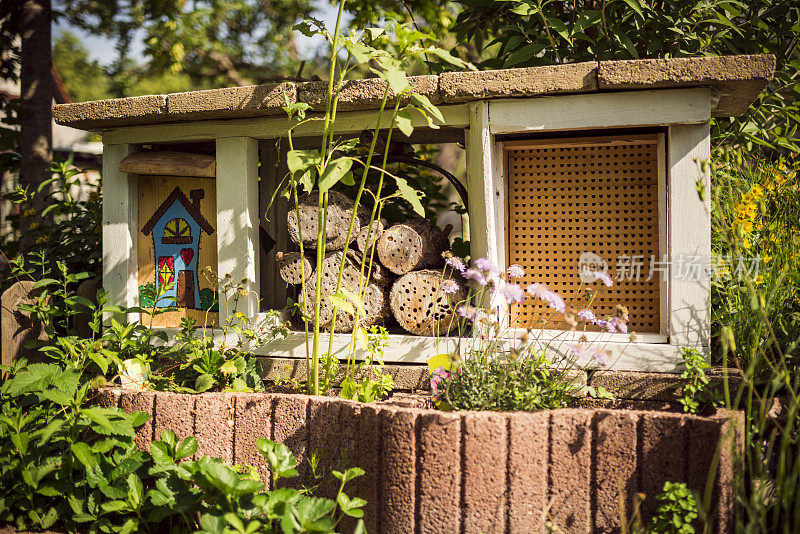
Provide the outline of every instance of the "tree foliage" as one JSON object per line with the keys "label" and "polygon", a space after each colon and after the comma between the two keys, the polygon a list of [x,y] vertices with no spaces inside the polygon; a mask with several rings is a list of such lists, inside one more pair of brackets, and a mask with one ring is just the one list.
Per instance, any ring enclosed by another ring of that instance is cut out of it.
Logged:
{"label": "tree foliage", "polygon": [[798,150],[795,137],[800,119],[800,109],[797,104],[800,88],[797,83],[797,73],[800,68],[800,4],[792,0],[626,0],[460,0],[466,9],[457,17],[456,28],[460,40],[474,40],[492,56],[480,66],[484,68],[520,67],[586,61],[603,61],[619,59],[662,58],[762,53],[774,54],[778,60],[775,79],[743,117],[714,120],[713,135],[718,143],[741,146],[751,151],[760,147]]}

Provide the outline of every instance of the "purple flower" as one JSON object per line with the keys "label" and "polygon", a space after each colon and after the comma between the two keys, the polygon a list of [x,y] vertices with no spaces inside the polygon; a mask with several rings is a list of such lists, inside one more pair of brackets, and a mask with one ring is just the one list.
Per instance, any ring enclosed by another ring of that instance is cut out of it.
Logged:
{"label": "purple flower", "polygon": [[459,289],[458,283],[455,280],[449,279],[443,280],[440,288],[442,292],[448,294],[452,294],[456,293]]}
{"label": "purple flower", "polygon": [[430,376],[430,382],[433,398],[438,401],[440,400],[443,392],[450,377],[450,372],[439,366]]}
{"label": "purple flower", "polygon": [[523,278],[525,274],[524,270],[521,266],[517,264],[513,264],[507,269],[507,273],[509,277],[518,279]]}
{"label": "purple flower", "polygon": [[515,284],[506,284],[501,290],[502,295],[509,304],[522,303],[525,299],[525,292],[519,285]]}
{"label": "purple flower", "polygon": [[613,286],[613,281],[611,277],[607,273],[603,271],[587,271],[585,274],[592,277],[596,280],[600,280],[608,287]]}
{"label": "purple flower", "polygon": [[587,309],[583,309],[577,312],[577,317],[587,322],[596,324],[597,318],[592,310]]}
{"label": "purple flower", "polygon": [[476,320],[478,313],[478,308],[473,306],[465,305],[461,305],[457,307],[456,312],[462,317],[468,320]]}
{"label": "purple flower", "polygon": [[536,284],[532,284],[527,287],[527,292],[543,301],[547,302],[550,307],[562,313],[565,311],[566,307],[565,303],[561,297],[548,289],[545,285],[537,283]]}
{"label": "purple flower", "polygon": [[607,366],[611,363],[609,354],[607,350],[603,349],[596,349],[593,354],[594,359],[603,366]]}
{"label": "purple flower", "polygon": [[593,359],[603,366],[608,366],[610,363],[610,354],[604,349],[600,349],[590,350],[573,343],[568,345],[567,346],[568,350],[578,358],[578,360],[587,361]]}
{"label": "purple flower", "polygon": [[453,268],[459,272],[463,274],[466,270],[466,266],[463,260],[456,256],[452,256],[445,259],[445,263]]}
{"label": "purple flower", "polygon": [[488,283],[485,276],[479,269],[470,268],[465,270],[463,276],[468,279],[477,282],[479,285],[484,286]]}
{"label": "purple flower", "polygon": [[609,319],[606,323],[605,328],[610,332],[615,332],[628,333],[627,323],[620,318],[615,316]]}
{"label": "purple flower", "polygon": [[486,273],[496,275],[500,274],[500,270],[491,261],[486,258],[480,258],[475,261],[475,266],[479,269],[486,272]]}

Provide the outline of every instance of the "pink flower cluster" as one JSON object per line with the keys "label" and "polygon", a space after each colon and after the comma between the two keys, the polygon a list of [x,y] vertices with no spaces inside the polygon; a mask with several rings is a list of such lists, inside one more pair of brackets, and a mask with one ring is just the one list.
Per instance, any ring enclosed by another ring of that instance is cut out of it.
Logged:
{"label": "pink flower cluster", "polygon": [[533,296],[548,303],[550,307],[562,313],[566,310],[566,305],[563,299],[559,295],[554,292],[549,290],[546,285],[537,283],[527,286],[527,292]]}
{"label": "pink flower cluster", "polygon": [[608,319],[598,318],[592,310],[587,309],[583,309],[577,312],[577,317],[586,322],[594,324],[603,328],[610,333],[628,333],[628,328],[626,323],[621,317],[613,316]]}
{"label": "pink flower cluster", "polygon": [[610,365],[610,354],[604,349],[596,349],[590,350],[589,348],[585,348],[577,344],[572,343],[567,346],[568,350],[578,358],[579,360],[586,361],[593,359],[601,365],[606,366]]}

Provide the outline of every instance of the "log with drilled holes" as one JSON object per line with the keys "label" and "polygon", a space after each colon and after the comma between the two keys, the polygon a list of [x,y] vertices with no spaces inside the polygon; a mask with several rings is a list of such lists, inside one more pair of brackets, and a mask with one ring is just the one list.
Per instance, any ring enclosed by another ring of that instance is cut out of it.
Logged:
{"label": "log with drilled holes", "polygon": [[[374,254],[370,272],[371,274],[371,280],[381,286],[390,286],[397,277],[393,273],[379,263],[376,253]],[[359,264],[360,266],[367,256],[349,248],[348,253],[348,257]],[[364,269],[364,273],[366,274],[370,266],[368,264]]]}
{"label": "log with drilled holes", "polygon": [[[328,252],[323,260],[320,311],[320,326],[327,327],[332,320],[333,304],[328,297],[335,293],[338,274],[342,259],[342,251]],[[366,326],[375,324],[389,317],[390,313],[388,302],[389,287],[378,284],[374,280],[370,280],[365,286],[363,298],[364,313],[359,317],[359,324]],[[341,285],[355,294],[358,290],[360,271],[360,264],[353,251],[349,251],[343,273]],[[355,323],[355,315],[339,308],[337,312],[335,332],[351,332]],[[314,301],[316,289],[316,272],[306,282],[306,296],[310,312],[313,313],[312,305]]]}
{"label": "log with drilled holes", "polygon": [[369,243],[376,243],[380,237],[384,230],[384,224],[380,221],[374,221],[371,226],[372,226],[371,231],[369,226],[366,224],[362,227],[356,239],[358,250],[365,254],[368,250],[367,243],[369,233]]}
{"label": "log with drilled holes", "polygon": [[278,252],[276,255],[280,275],[283,280],[290,284],[300,284],[311,276],[313,269],[312,262],[314,258],[310,258],[306,254],[302,258],[300,252]]}
{"label": "log with drilled holes", "polygon": [[[353,200],[342,194],[331,190],[328,197],[328,204],[326,220],[325,250],[340,250],[348,247],[347,236],[350,219],[354,206]],[[307,195],[303,195],[299,200],[299,213],[300,219],[298,223],[297,210],[292,207],[287,214],[287,226],[289,235],[293,242],[300,244],[301,231],[304,246],[313,249],[317,248],[318,216],[318,192],[315,191]],[[355,217],[351,237],[351,241],[357,236],[360,229],[360,217]]]}
{"label": "log with drilled holes", "polygon": [[441,265],[443,261],[441,254],[449,248],[448,236],[453,227],[449,224],[444,230],[440,230],[426,219],[413,219],[393,226],[383,232],[377,243],[377,251],[380,262],[391,271],[400,276],[414,270]]}
{"label": "log with drilled holes", "polygon": [[396,280],[392,287],[389,298],[391,311],[395,319],[402,328],[415,335],[444,335],[457,326],[457,317],[454,312],[454,308],[458,302],[464,299],[466,295],[464,288],[460,287],[453,293],[446,293],[441,290],[442,276],[441,271],[430,269],[408,272]]}

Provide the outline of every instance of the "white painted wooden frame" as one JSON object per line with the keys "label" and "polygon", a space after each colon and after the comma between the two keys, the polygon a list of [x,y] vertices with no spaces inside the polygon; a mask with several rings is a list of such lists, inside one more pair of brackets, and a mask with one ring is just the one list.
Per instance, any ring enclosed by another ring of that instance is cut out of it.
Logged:
{"label": "white painted wooden frame", "polygon": [[[246,308],[236,310],[255,318],[259,310],[258,300],[260,296],[259,219],[258,170],[258,140],[248,137],[227,137],[216,139],[216,177],[218,274],[221,278],[229,274],[234,285],[245,279],[250,293],[246,300]],[[220,293],[220,321],[226,310],[226,306]],[[230,295],[227,307],[229,314],[233,312],[233,295]]]}
{"label": "white painted wooden frame", "polygon": [[[487,257],[499,265],[505,265],[506,203],[502,150],[497,135],[618,128],[668,126],[666,146],[659,146],[659,166],[665,167],[667,184],[659,198],[663,250],[673,262],[683,255],[710,257],[710,219],[708,202],[700,203],[695,191],[700,172],[698,161],[709,158],[710,89],[700,88],[605,93],[497,100],[442,106],[446,127],[466,128],[467,184],[470,200],[469,226],[473,257]],[[250,289],[259,295],[258,214],[258,139],[275,139],[284,135],[287,120],[283,117],[217,120],[118,128],[104,132],[104,285],[115,304],[134,306],[138,298],[138,271],[136,245],[138,210],[136,181],[118,170],[119,161],[132,150],[131,144],[215,140],[217,149],[217,207],[218,273],[231,273],[234,282],[246,277]],[[627,343],[624,335],[594,334],[593,343],[602,344],[617,355],[611,369],[673,371],[679,366],[681,346],[698,346],[707,352],[710,338],[710,281],[671,280],[664,293],[662,317],[667,336],[641,336],[638,343]],[[393,334],[385,361],[424,363],[429,356],[446,351],[455,341]],[[257,348],[257,354],[306,358],[303,333]],[[336,129],[344,134],[359,132],[372,126],[374,111],[340,112]],[[350,334],[334,334],[334,354],[345,357]],[[313,121],[294,134],[313,136],[321,132],[321,125]],[[262,322],[267,315],[258,313],[256,300],[249,298],[246,313]],[[561,339],[562,332],[543,333],[543,339]],[[415,116],[415,127],[425,127],[421,118]],[[356,357],[361,360],[366,354],[357,347]]]}
{"label": "white painted wooden frame", "polygon": [[[640,334],[634,344],[633,354],[649,360],[637,362],[626,357],[621,365],[644,369],[656,365],[661,370],[672,370],[681,364],[680,347],[696,347],[708,355],[710,342],[710,281],[705,274],[698,280],[675,279],[676,262],[693,258],[707,263],[711,252],[709,199],[702,203],[696,193],[696,181],[701,178],[709,191],[708,176],[701,176],[699,161],[708,160],[710,153],[709,123],[711,114],[711,94],[708,88],[650,91],[561,96],[521,100],[507,99],[472,104],[470,115],[470,131],[467,135],[468,181],[471,208],[470,234],[473,257],[486,257],[501,267],[506,264],[505,251],[507,206],[504,162],[497,135],[661,126],[668,127],[667,140],[659,143],[659,208],[660,250],[671,263],[670,276],[661,282],[661,334]],[[623,343],[628,335],[591,333],[585,336],[593,343]],[[550,337],[558,336],[556,331],[544,334]]]}
{"label": "white painted wooden frame", "polygon": [[[136,176],[119,171],[120,162],[134,149],[130,144],[105,144],[103,150],[103,202],[102,206],[103,276],[103,287],[109,294],[109,303],[125,307],[132,307],[138,305],[138,204],[138,186]],[[138,321],[138,314],[130,314],[128,321]]]}

